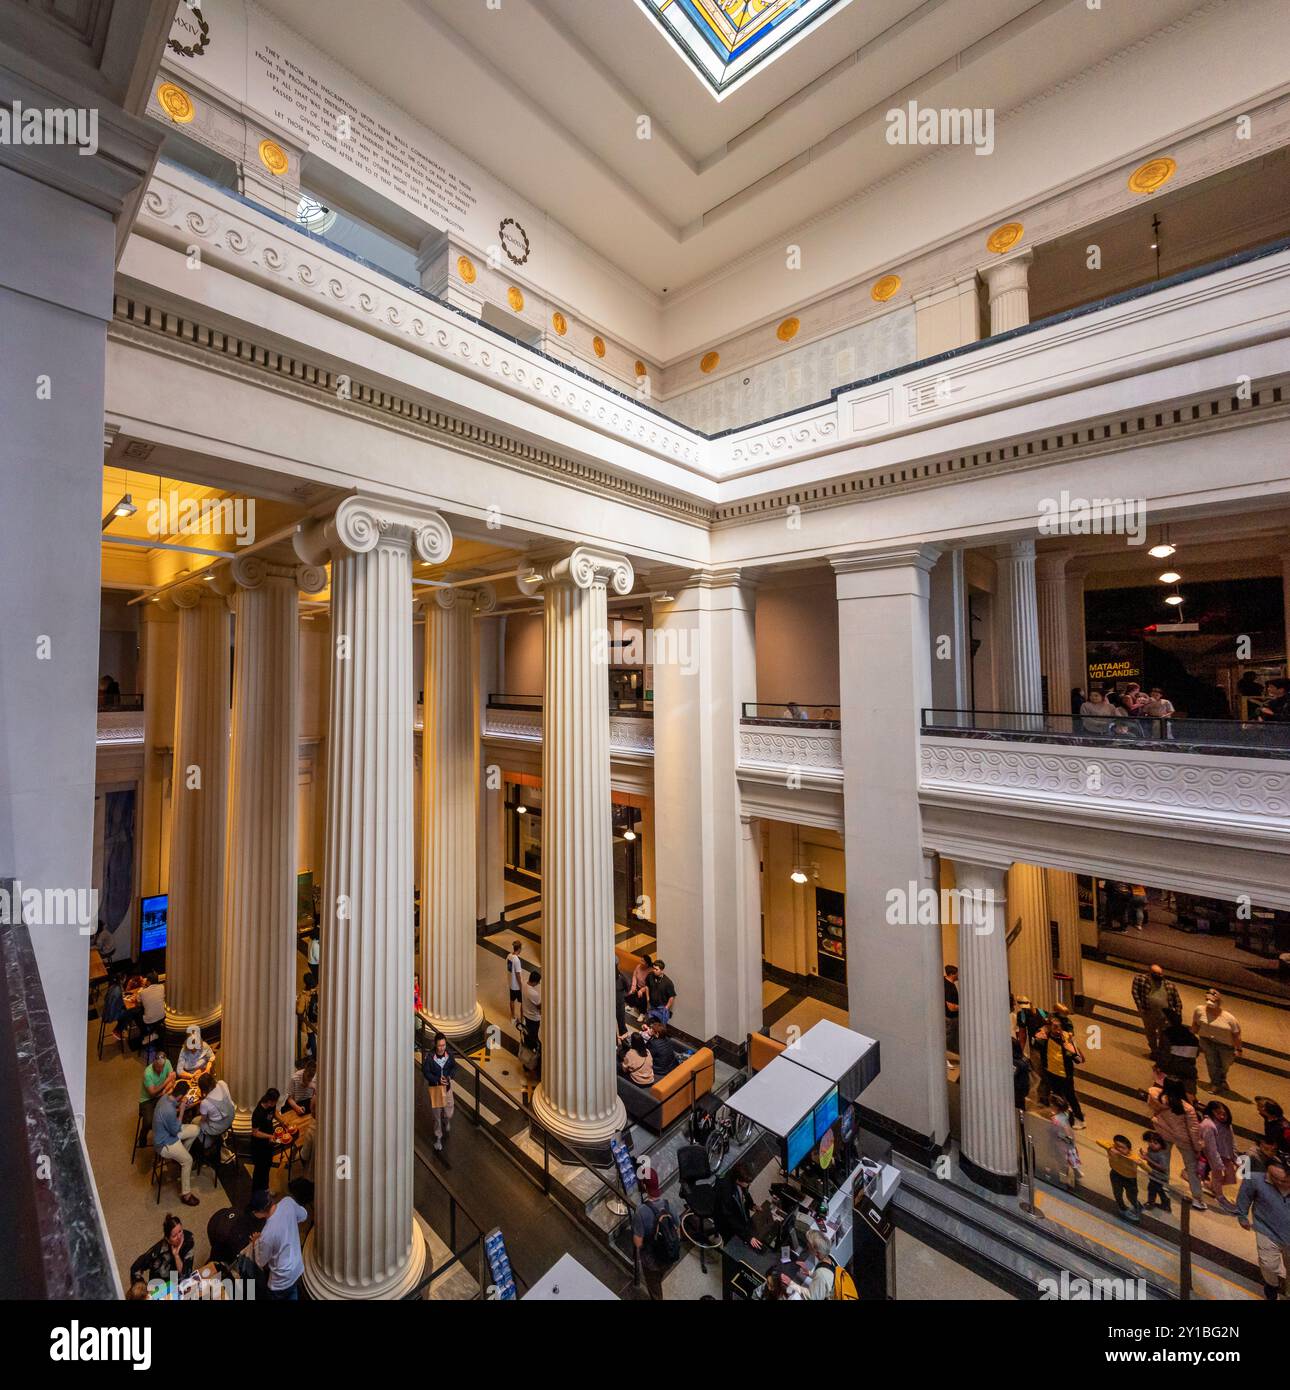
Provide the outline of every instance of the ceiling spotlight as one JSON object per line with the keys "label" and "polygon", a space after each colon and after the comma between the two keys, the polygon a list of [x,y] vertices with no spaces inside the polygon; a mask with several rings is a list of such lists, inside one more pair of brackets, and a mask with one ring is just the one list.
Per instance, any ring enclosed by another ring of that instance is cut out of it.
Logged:
{"label": "ceiling spotlight", "polygon": [[636,839],[636,835],[634,831],[630,829],[624,831],[623,836],[624,840],[629,841],[633,841]]}
{"label": "ceiling spotlight", "polygon": [[807,883],[808,877],[804,870],[799,867],[794,869],[790,875],[791,881],[799,885]]}
{"label": "ceiling spotlight", "polygon": [[1165,559],[1173,555],[1176,551],[1176,547],[1166,542],[1163,542],[1155,546],[1151,547],[1148,553],[1153,557],[1159,559]]}
{"label": "ceiling spotlight", "polygon": [[1178,582],[1181,578],[1180,574],[1173,570],[1168,570],[1158,576],[1160,582],[1171,584]]}
{"label": "ceiling spotlight", "polygon": [[127,517],[135,514],[137,510],[130,494],[126,492],[112,507],[102,521],[102,529],[106,530],[114,519]]}
{"label": "ceiling spotlight", "polygon": [[1165,603],[1174,606],[1178,606],[1182,605],[1184,601],[1183,596],[1176,594],[1171,594],[1164,599]]}

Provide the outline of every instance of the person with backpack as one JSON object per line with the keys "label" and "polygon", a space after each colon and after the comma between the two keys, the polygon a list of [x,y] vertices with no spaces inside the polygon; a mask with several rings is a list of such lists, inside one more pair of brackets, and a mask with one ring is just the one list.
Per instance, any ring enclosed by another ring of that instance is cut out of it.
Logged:
{"label": "person with backpack", "polygon": [[858,1293],[853,1278],[847,1269],[837,1263],[832,1254],[831,1242],[822,1231],[811,1229],[805,1234],[808,1251],[815,1261],[805,1296],[807,1301],[858,1301]]}
{"label": "person with backpack", "polygon": [[633,1213],[632,1224],[633,1243],[637,1252],[642,1276],[651,1300],[660,1301],[664,1299],[663,1282],[666,1274],[679,1259],[681,1252],[679,1224],[670,1202],[660,1197],[657,1173],[651,1170],[643,1178],[643,1199]]}

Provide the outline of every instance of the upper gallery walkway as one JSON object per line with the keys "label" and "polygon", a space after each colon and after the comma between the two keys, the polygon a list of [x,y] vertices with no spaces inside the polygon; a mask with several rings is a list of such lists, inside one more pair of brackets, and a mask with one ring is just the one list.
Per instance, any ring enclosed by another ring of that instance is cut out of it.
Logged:
{"label": "upper gallery walkway", "polygon": [[[292,222],[174,165],[159,166],[120,266],[113,342],[208,364],[402,430],[425,425],[456,449],[506,448],[517,465],[704,530],[777,511],[787,488],[805,505],[836,505],[886,487],[1033,464],[1061,451],[1032,442],[993,450],[998,441],[1065,430],[1064,448],[1141,443],[1148,434],[1210,423],[1209,416],[1276,410],[1281,388],[1270,385],[1290,367],[1290,246],[1279,242],[1054,316],[832,391],[828,399],[767,422],[710,437],[680,424],[650,403],[615,390],[356,258]],[[108,412],[128,435],[155,438],[167,418],[154,380],[115,369],[109,373]],[[262,438],[274,416],[253,412]],[[1146,406],[1167,403],[1177,410],[1152,416]],[[1253,392],[1235,393],[1241,379],[1254,383]],[[190,273],[194,256],[205,273]]]}

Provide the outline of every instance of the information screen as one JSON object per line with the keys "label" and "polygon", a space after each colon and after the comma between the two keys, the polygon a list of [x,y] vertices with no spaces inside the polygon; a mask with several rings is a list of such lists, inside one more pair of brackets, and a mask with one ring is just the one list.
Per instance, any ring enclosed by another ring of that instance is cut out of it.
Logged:
{"label": "information screen", "polygon": [[808,1114],[788,1135],[786,1143],[786,1167],[789,1172],[795,1170],[808,1156],[813,1146],[815,1138],[812,1114]]}
{"label": "information screen", "polygon": [[814,1107],[814,1139],[817,1143],[837,1120],[839,1112],[839,1094],[836,1086]]}
{"label": "information screen", "polygon": [[141,927],[140,950],[141,954],[165,949],[167,940],[168,894],[142,898],[141,908]]}

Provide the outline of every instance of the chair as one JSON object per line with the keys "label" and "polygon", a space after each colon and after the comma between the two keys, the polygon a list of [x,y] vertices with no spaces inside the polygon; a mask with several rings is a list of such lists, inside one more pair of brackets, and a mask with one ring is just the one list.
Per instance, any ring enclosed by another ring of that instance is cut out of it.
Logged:
{"label": "chair", "polygon": [[133,1166],[137,1152],[140,1147],[151,1147],[152,1140],[153,1117],[156,1103],[154,1099],[139,1101],[138,1115],[131,1155],[131,1165]]}
{"label": "chair", "polygon": [[[100,1014],[100,1026],[97,1043],[97,1058],[102,1061],[107,1023],[106,1015]],[[118,1039],[121,1055],[125,1056],[126,1045],[125,1034]]]}
{"label": "chair", "polygon": [[679,1223],[682,1233],[699,1249],[701,1269],[706,1274],[706,1250],[720,1248],[722,1243],[715,1221],[716,1204],[714,1175],[711,1169],[706,1149],[700,1145],[686,1145],[677,1150],[679,1189],[686,1206]]}
{"label": "chair", "polygon": [[166,1157],[160,1149],[155,1149],[150,1178],[150,1182],[156,1187],[156,1202],[159,1206],[161,1190],[166,1179],[165,1174],[165,1168],[167,1164],[173,1165],[175,1170],[175,1182],[180,1182],[180,1166],[177,1160]]}

